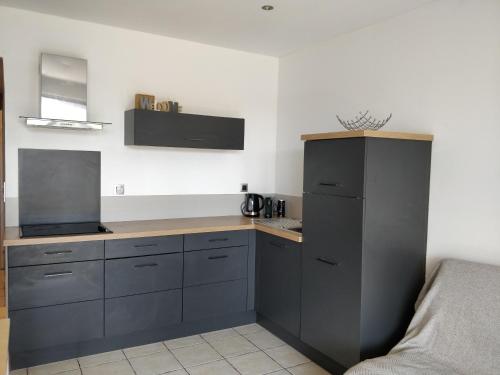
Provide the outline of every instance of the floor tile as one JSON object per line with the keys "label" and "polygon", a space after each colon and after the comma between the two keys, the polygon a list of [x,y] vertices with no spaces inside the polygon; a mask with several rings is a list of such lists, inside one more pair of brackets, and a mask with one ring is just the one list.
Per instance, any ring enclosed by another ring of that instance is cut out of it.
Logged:
{"label": "floor tile", "polygon": [[10,370],[9,375],[27,375],[27,369],[19,369],[11,371]]}
{"label": "floor tile", "polygon": [[269,373],[268,375],[290,375],[290,374],[287,370],[283,369],[284,370],[280,370],[276,372]]}
{"label": "floor tile", "polygon": [[263,330],[258,332],[246,335],[244,336],[251,342],[258,347],[263,350],[285,345],[285,343],[277,337],[265,330]]}
{"label": "floor tile", "polygon": [[56,374],[73,370],[79,370],[78,360],[74,359],[66,360],[42,365],[29,368],[27,373],[30,375],[51,375]]}
{"label": "floor tile", "polygon": [[183,369],[179,370],[178,370],[171,372],[170,372],[164,375],[189,375],[188,372]]}
{"label": "floor tile", "polygon": [[282,346],[266,350],[265,351],[268,355],[276,361],[281,366],[285,368],[296,366],[305,363],[310,362],[310,360],[299,352],[293,348],[287,345]]}
{"label": "floor tile", "polygon": [[245,375],[259,375],[271,373],[271,372],[280,370],[281,368],[277,363],[264,353],[263,351],[248,354],[237,357],[229,358],[228,360],[237,370],[240,374]]}
{"label": "floor tile", "polygon": [[181,348],[185,347],[192,346],[206,342],[199,335],[195,335],[193,336],[183,337],[166,341],[164,342],[167,347],[172,350],[173,349]]}
{"label": "floor tile", "polygon": [[139,346],[128,348],[123,350],[124,353],[127,358],[132,358],[144,356],[156,353],[162,352],[166,352],[168,350],[167,349],[163,343],[158,342],[160,343],[156,343]]}
{"label": "floor tile", "polygon": [[91,367],[87,367],[82,369],[83,375],[135,375],[132,368],[127,360],[122,360],[117,362],[107,363]]}
{"label": "floor tile", "polygon": [[232,328],[227,328],[229,329],[226,329],[215,331],[208,332],[201,335],[204,339],[210,342],[214,340],[219,340],[226,337],[236,336],[240,334]]}
{"label": "floor tile", "polygon": [[102,364],[116,362],[126,359],[122,351],[118,350],[116,351],[106,352],[88,356],[82,357],[78,359],[81,367],[89,367],[96,366]]}
{"label": "floor tile", "polygon": [[251,324],[245,325],[233,328],[238,332],[238,333],[242,335],[246,335],[258,332],[264,330],[264,328],[258,324],[257,323],[253,323]]}
{"label": "floor tile", "polygon": [[190,375],[238,375],[238,373],[228,362],[224,361],[217,361],[206,364],[194,367],[188,368],[187,370]]}
{"label": "floor tile", "polygon": [[163,374],[172,371],[182,369],[182,367],[175,357],[168,351],[161,352],[152,354],[146,356],[138,357],[130,359],[130,362],[137,375],[154,375]]}
{"label": "floor tile", "polygon": [[225,337],[215,340],[211,341],[210,345],[219,353],[226,358],[236,356],[253,352],[260,350],[246,339],[242,336],[238,335],[239,336],[233,336]]}
{"label": "floor tile", "polygon": [[330,373],[319,366],[312,362],[308,362],[310,363],[302,364],[301,365],[294,367],[286,369],[292,374],[295,375],[329,375]]}
{"label": "floor tile", "polygon": [[222,359],[222,357],[211,347],[206,343],[193,346],[175,349],[171,350],[174,355],[184,367],[191,367]]}

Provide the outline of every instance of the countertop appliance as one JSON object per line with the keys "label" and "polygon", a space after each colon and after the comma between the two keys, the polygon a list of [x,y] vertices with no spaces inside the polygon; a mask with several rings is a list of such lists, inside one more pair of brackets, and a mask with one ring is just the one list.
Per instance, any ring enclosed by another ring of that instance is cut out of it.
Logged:
{"label": "countertop appliance", "polygon": [[19,149],[19,211],[20,237],[85,234],[111,232],[101,224],[100,209],[101,190],[100,171],[100,152],[88,151],[46,150],[36,149]]}
{"label": "countertop appliance", "polygon": [[244,202],[241,205],[241,211],[244,216],[251,217],[257,217],[260,215],[260,211],[264,208],[264,198],[262,195],[251,193],[246,193]]}
{"label": "countertop appliance", "polygon": [[264,200],[264,209],[265,209],[264,213],[264,217],[267,218],[272,218],[273,214],[273,199],[270,197],[266,197]]}

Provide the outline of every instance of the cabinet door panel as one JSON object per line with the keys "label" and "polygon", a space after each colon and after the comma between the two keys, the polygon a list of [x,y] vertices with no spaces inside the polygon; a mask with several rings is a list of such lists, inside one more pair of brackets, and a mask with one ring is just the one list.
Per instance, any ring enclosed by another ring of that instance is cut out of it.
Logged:
{"label": "cabinet door panel", "polygon": [[98,299],[103,297],[104,281],[104,261],[92,261],[21,267],[9,269],[9,309],[13,310],[76,302]]}
{"label": "cabinet door panel", "polygon": [[10,312],[11,326],[11,336],[10,349],[12,353],[44,348],[65,344],[75,343],[103,337],[103,300],[92,301],[52,306],[14,311]]}
{"label": "cabinet door panel", "polygon": [[258,283],[259,287],[257,309],[259,313],[280,326],[297,337],[299,336],[300,322],[300,316],[301,250],[301,245],[278,237],[262,233],[258,233],[257,249],[258,253],[257,257],[258,261],[257,265]]}
{"label": "cabinet door panel", "polygon": [[344,366],[349,367],[359,361],[360,338],[361,260],[363,200],[350,198],[304,194],[304,224],[302,300],[301,323],[301,340]]}
{"label": "cabinet door panel", "polygon": [[184,287],[212,283],[241,279],[247,277],[248,253],[248,247],[246,246],[196,251],[184,253]]}
{"label": "cabinet door panel", "polygon": [[362,138],[351,138],[346,139],[311,141],[306,142],[305,146],[304,161],[304,192],[335,195],[360,197],[364,196],[364,173],[365,151],[365,140]]}
{"label": "cabinet door panel", "polygon": [[108,260],[106,261],[105,280],[105,297],[110,298],[136,294],[152,292],[173,289],[178,289],[182,287],[182,281],[183,253],[170,254]]}
{"label": "cabinet door panel", "polygon": [[108,299],[105,300],[105,335],[109,337],[148,330],[164,328],[170,325],[178,324],[181,322],[182,308],[182,291],[178,289],[168,291],[160,292]]}

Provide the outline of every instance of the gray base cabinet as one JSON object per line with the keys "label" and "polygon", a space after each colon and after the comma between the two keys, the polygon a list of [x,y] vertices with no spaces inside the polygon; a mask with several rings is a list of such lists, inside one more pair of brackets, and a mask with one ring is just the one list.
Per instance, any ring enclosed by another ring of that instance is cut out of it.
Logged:
{"label": "gray base cabinet", "polygon": [[248,270],[253,268],[254,261],[248,254],[255,254],[255,249],[250,250],[249,231],[223,232],[115,240],[13,247],[8,249],[9,314],[11,319],[11,369],[31,366],[125,347],[134,346],[225,327],[235,324],[245,324],[255,321],[255,313],[247,306],[253,306],[253,286],[248,283]]}
{"label": "gray base cabinet", "polygon": [[147,330],[164,328],[170,325],[181,323],[182,313],[182,289],[174,290],[123,297],[118,298],[106,299],[105,304],[105,335],[110,336],[123,335]]}
{"label": "gray base cabinet", "polygon": [[256,310],[260,314],[295,336],[299,337],[300,326],[301,282],[301,244],[268,234],[258,232],[257,237],[256,272],[257,291],[256,300]]}
{"label": "gray base cabinet", "polygon": [[98,338],[102,338],[104,334],[103,330],[104,326],[103,317],[103,300],[92,301],[45,307],[12,311],[9,313],[11,321],[10,352],[12,353],[56,346],[64,344],[71,344]]}
{"label": "gray base cabinet", "polygon": [[307,141],[305,148],[303,217],[302,295],[301,314],[301,340],[324,355],[347,368],[364,359],[385,354],[402,338],[413,313],[413,307],[425,277],[428,202],[431,153],[431,142],[408,140],[373,138],[340,139]]}

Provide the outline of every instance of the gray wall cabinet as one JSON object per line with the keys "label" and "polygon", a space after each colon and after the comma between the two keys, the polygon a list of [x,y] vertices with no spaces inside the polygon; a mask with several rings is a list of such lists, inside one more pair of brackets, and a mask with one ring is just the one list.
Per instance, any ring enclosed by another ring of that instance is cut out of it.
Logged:
{"label": "gray wall cabinet", "polygon": [[428,204],[431,155],[431,142],[380,138],[351,138],[309,141],[305,145],[303,224],[301,340],[345,368],[349,367],[366,358],[383,355],[402,337],[413,314],[413,306],[424,281],[426,252]]}
{"label": "gray wall cabinet", "polygon": [[150,146],[215,149],[244,150],[244,136],[245,120],[238,118],[219,117],[180,113],[175,113],[133,109],[125,112],[125,145]]}

